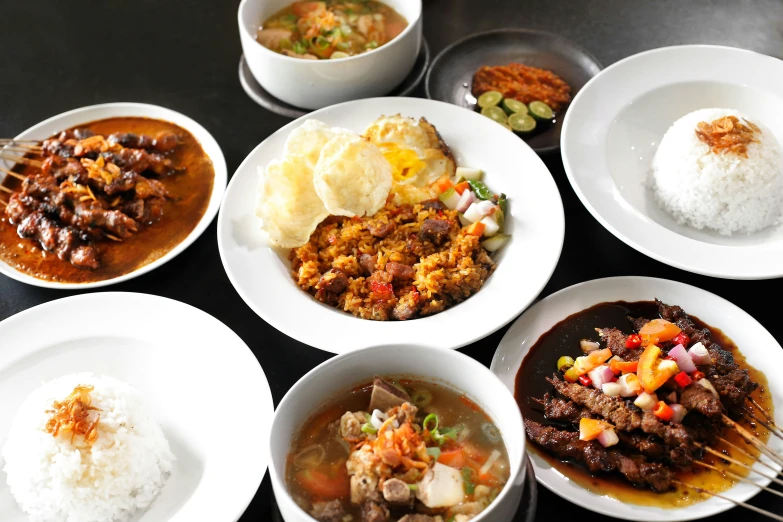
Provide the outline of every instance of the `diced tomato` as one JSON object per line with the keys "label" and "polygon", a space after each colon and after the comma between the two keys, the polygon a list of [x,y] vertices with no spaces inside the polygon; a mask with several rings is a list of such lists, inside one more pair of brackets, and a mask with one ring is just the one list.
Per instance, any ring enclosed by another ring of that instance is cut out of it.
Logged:
{"label": "diced tomato", "polygon": [[664,357],[664,359],[677,362],[676,361],[676,358],[674,356],[668,355]]}
{"label": "diced tomato", "polygon": [[690,345],[690,337],[683,332],[678,333],[671,341],[675,345],[679,344],[686,348]]}
{"label": "diced tomato", "polygon": [[455,185],[453,183],[448,176],[443,176],[437,180],[436,185],[439,192],[442,193]]}
{"label": "diced tomato", "polygon": [[690,376],[686,372],[682,371],[677,374],[674,378],[677,384],[682,388],[686,387],[693,382]]}
{"label": "diced tomato", "polygon": [[581,375],[578,379],[579,382],[584,386],[588,387],[592,385],[592,380],[586,375]]}
{"label": "diced tomato", "polygon": [[696,371],[691,374],[691,377],[693,381],[698,381],[706,377],[704,373],[700,371]]}
{"label": "diced tomato", "polygon": [[662,319],[654,319],[643,326],[639,332],[642,340],[642,344],[646,346],[652,344],[668,341],[672,339],[682,331],[677,325]]}
{"label": "diced tomato", "polygon": [[473,235],[479,237],[483,235],[485,228],[485,224],[479,221],[471,224],[466,230],[466,234]]}
{"label": "diced tomato", "polygon": [[370,286],[372,291],[379,294],[389,294],[393,293],[393,287],[391,283],[386,283],[375,281],[371,281]]}
{"label": "diced tomato", "polygon": [[330,500],[345,497],[350,494],[350,480],[347,474],[345,463],[344,462],[331,468],[308,469],[297,472],[294,477],[294,480],[315,497],[322,500]]}
{"label": "diced tomato", "polygon": [[672,408],[662,401],[660,401],[653,407],[653,414],[657,417],[665,421],[670,421],[673,415],[673,411]]}
{"label": "diced tomato", "polygon": [[632,334],[627,337],[626,342],[626,348],[633,349],[641,347],[642,343],[642,337],[638,334]]}
{"label": "diced tomato", "polygon": [[443,464],[455,468],[461,468],[465,466],[465,452],[461,446],[455,446],[447,449],[441,448],[441,452],[438,461]]}
{"label": "diced tomato", "polygon": [[465,190],[469,188],[469,184],[466,180],[455,185],[454,189],[455,188],[456,192],[462,195]]}
{"label": "diced tomato", "polygon": [[612,359],[610,362],[610,368],[615,374],[628,373],[636,373],[638,366],[638,361],[623,361]]}

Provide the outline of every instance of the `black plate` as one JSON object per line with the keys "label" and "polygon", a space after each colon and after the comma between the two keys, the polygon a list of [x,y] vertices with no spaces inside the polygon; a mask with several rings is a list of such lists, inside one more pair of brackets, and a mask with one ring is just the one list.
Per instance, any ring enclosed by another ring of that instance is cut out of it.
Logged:
{"label": "black plate", "polygon": [[[525,454],[526,463],[525,468],[526,476],[521,499],[518,510],[514,519],[517,522],[534,522],[536,513],[538,492],[536,479],[532,463],[526,452]],[[272,518],[273,522],[284,522],[281,514],[277,506],[276,500],[272,494]]]}
{"label": "black plate", "polygon": [[[571,41],[555,34],[525,29],[500,29],[471,35],[447,47],[434,60],[427,74],[425,85],[427,96],[431,99],[443,101],[476,110],[475,99],[471,93],[472,77],[481,66],[506,65],[513,62],[549,70],[559,76],[571,86],[573,97],[602,67],[595,57]],[[539,154],[558,150],[563,117],[566,111],[561,111],[551,127],[525,140]]]}
{"label": "black plate", "polygon": [[[253,76],[242,54],[239,65],[239,77],[241,85],[250,98],[263,107],[275,113],[291,118],[298,118],[313,111],[308,109],[303,109],[286,103],[273,96],[260,85]],[[422,39],[419,55],[410,73],[397,88],[386,96],[408,96],[421,83],[430,64],[430,51],[426,40]]]}

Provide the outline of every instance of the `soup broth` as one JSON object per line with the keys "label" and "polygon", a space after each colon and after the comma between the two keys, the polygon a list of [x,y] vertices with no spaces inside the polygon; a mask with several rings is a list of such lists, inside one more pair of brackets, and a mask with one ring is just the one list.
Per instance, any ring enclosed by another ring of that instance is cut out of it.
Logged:
{"label": "soup broth", "polygon": [[[398,520],[407,514],[422,512],[441,515],[445,521],[459,514],[474,515],[486,508],[501,491],[509,476],[509,462],[502,436],[489,417],[467,397],[444,386],[419,380],[385,377],[381,386],[377,379],[333,398],[306,421],[293,442],[287,463],[286,480],[291,497],[317,520]],[[382,404],[379,395],[387,398],[397,395],[396,406],[382,410],[370,408]],[[449,478],[458,480],[456,488],[446,483]],[[382,516],[378,519],[370,518],[369,512]]]}
{"label": "soup broth", "polygon": [[349,57],[370,51],[386,44],[402,32],[407,26],[409,22],[392,8],[381,2],[373,0],[328,0],[311,2],[296,2],[280,11],[265,21],[258,31],[256,38],[259,43],[274,51],[288,56],[306,59],[333,59]]}

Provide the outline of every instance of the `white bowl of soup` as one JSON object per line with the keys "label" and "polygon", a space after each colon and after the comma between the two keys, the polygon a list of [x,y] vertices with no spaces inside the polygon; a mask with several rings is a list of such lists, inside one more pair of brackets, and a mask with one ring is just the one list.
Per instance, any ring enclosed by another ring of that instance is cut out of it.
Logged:
{"label": "white bowl of soup", "polygon": [[[373,347],[335,357],[312,370],[291,388],[278,406],[271,430],[270,476],[279,508],[285,522],[328,522],[346,520],[357,522],[411,522],[480,521],[511,522],[519,506],[524,478],[525,435],[519,410],[510,392],[486,367],[460,352],[408,345]],[[413,517],[425,513],[432,518]]]}
{"label": "white bowl of soup", "polygon": [[239,30],[244,56],[254,77],[270,94],[289,104],[306,109],[315,109],[350,100],[385,95],[399,85],[411,71],[418,55],[421,43],[421,0],[328,0],[317,2],[292,2],[288,0],[241,0],[238,13]]}

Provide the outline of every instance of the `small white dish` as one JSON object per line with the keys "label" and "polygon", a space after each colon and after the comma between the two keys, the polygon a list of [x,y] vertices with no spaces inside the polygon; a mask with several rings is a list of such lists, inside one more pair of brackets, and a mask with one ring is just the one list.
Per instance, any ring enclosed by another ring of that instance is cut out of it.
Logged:
{"label": "small white dish", "polygon": [[405,18],[409,24],[399,35],[386,44],[369,52],[337,60],[310,60],[286,56],[268,49],[256,41],[256,34],[259,26],[270,17],[292,3],[292,0],[241,0],[238,11],[238,20],[240,39],[245,59],[253,75],[260,85],[274,97],[295,107],[312,110],[351,100],[385,95],[400,85],[412,69],[419,54],[422,38],[422,0],[385,0],[386,4]]}
{"label": "small white dish", "polygon": [[[493,358],[491,369],[510,390],[514,390],[516,376],[525,356],[541,335],[569,316],[599,303],[619,301],[648,301],[658,298],[668,304],[681,306],[686,312],[694,315],[708,324],[719,328],[734,342],[750,364],[758,369],[780,368],[783,363],[783,349],[767,330],[743,310],[722,298],[699,288],[669,280],[640,277],[616,277],[590,281],[572,286],[550,295],[526,311],[505,334]],[[557,495],[580,506],[598,513],[628,520],[663,521],[671,522],[699,519],[723,512],[735,506],[729,501],[713,498],[682,508],[661,508],[622,503],[608,496],[601,496],[586,490],[552,467],[536,454],[529,452],[538,481]],[[758,488],[749,484],[741,483],[721,494],[736,501],[747,501],[759,492]],[[774,405],[783,405],[783,382],[768,373],[768,384]],[[767,443],[778,452],[783,452],[783,442],[771,436]],[[752,473],[748,478],[757,484],[768,485],[770,481]],[[780,425],[783,421],[783,408],[776,408],[775,421]],[[757,463],[754,467],[763,472],[766,468]]]}
{"label": "small white dish", "polygon": [[[197,122],[178,112],[159,106],[138,103],[118,102],[89,106],[69,111],[52,117],[28,129],[14,138],[20,140],[27,139],[44,140],[61,131],[81,124],[103,119],[118,117],[142,117],[156,119],[173,123],[192,133],[212,162],[215,175],[211,196],[205,213],[190,234],[179,244],[158,259],[131,272],[115,278],[86,283],[59,283],[36,278],[19,271],[0,260],[0,273],[18,281],[35,286],[57,289],[75,289],[84,290],[116,284],[140,276],[161,266],[181,253],[203,233],[217,214],[227,181],[227,167],[221,148],[209,132]],[[0,160],[0,165],[9,169],[14,163],[6,160]],[[0,173],[0,181],[4,180],[5,174]]]}
{"label": "small white dish", "polygon": [[525,437],[521,417],[514,398],[503,385],[485,366],[462,353],[408,344],[376,346],[333,358],[312,369],[292,387],[277,407],[270,434],[270,476],[277,503],[285,522],[314,522],[313,518],[294,502],[288,493],[285,481],[286,465],[292,439],[305,421],[319,409],[331,396],[372,380],[374,375],[400,375],[413,376],[439,383],[461,392],[480,406],[498,428],[504,440],[509,458],[510,478],[494,502],[471,521],[476,522],[511,522],[518,508],[525,481]]}
{"label": "small white dish", "polygon": [[[0,338],[4,339],[0,359],[0,448],[4,443],[12,420],[23,400],[43,382],[72,373],[89,372],[111,376],[132,385],[144,394],[176,457],[173,471],[161,494],[147,511],[133,518],[134,522],[190,522],[198,520],[226,522],[238,520],[255,494],[265,474],[268,462],[267,443],[273,410],[271,391],[261,366],[245,343],[228,327],[203,311],[176,301],[152,295],[108,292],[80,295],[50,302],[20,313],[0,323]],[[10,493],[0,458],[0,519],[4,522],[27,522],[28,518],[19,508]],[[112,313],[129,314],[132,320],[104,320]]]}
{"label": "small white dish", "polygon": [[[317,111],[286,125],[255,148],[237,169],[227,190],[218,220],[218,244],[223,264],[232,283],[244,301],[264,320],[285,334],[308,345],[334,353],[342,353],[359,349],[372,342],[403,344],[412,341],[453,350],[489,335],[516,317],[539,293],[550,277],[558,261],[564,237],[564,214],[559,192],[545,165],[529,146],[501,126],[479,114],[447,103],[415,98],[377,98],[349,102]],[[398,114],[415,118],[424,117],[435,126],[454,154],[458,165],[479,168],[486,172],[485,181],[493,191],[507,193],[511,218],[505,224],[513,239],[495,256],[498,268],[478,292],[460,304],[435,315],[408,321],[373,321],[360,319],[317,301],[297,286],[291,275],[288,252],[271,249],[255,215],[258,179],[257,169],[282,156],[284,143],[290,132],[309,117],[360,133],[381,115]]]}
{"label": "small white dish", "polygon": [[585,85],[575,98],[566,114],[561,139],[561,151],[569,181],[584,205],[604,227],[631,247],[659,261],[681,269],[710,276],[737,279],[763,279],[783,276],[783,226],[771,227],[752,235],[723,236],[714,231],[698,230],[680,224],[657,204],[645,184],[653,157],[664,134],[677,119],[697,109],[715,107],[736,109],[768,127],[783,145],[783,61],[754,52],[726,47],[691,45],[657,49],[629,57],[606,68]]}

